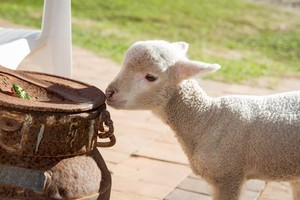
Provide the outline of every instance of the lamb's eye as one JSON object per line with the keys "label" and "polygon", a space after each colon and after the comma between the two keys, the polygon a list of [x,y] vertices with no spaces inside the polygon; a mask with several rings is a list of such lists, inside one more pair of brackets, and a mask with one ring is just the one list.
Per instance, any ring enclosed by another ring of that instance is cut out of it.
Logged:
{"label": "lamb's eye", "polygon": [[153,82],[157,80],[159,78],[157,77],[156,77],[150,74],[147,74],[145,77],[149,82]]}

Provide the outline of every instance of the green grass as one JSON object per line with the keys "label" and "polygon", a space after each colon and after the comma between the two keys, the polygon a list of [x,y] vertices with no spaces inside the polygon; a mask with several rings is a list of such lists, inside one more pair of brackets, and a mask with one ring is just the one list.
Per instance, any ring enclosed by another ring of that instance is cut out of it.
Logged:
{"label": "green grass", "polygon": [[[223,68],[208,78],[230,82],[238,82],[254,80],[259,77],[272,77],[293,76],[300,77],[300,14],[295,10],[289,10],[282,8],[255,4],[245,0],[174,0],[170,1],[154,0],[86,0],[82,1],[72,0],[73,36],[74,43],[95,52],[100,56],[107,57],[121,63],[125,50],[134,42],[138,40],[155,39],[162,39],[170,41],[185,41],[190,43],[189,58],[221,64]],[[43,0],[0,0],[0,18],[6,19],[13,22],[35,27],[40,27]]]}

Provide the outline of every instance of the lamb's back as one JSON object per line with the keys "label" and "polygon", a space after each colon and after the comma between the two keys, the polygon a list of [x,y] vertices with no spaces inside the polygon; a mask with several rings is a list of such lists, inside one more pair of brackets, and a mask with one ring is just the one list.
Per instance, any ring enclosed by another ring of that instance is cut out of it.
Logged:
{"label": "lamb's back", "polygon": [[244,120],[252,122],[257,120],[260,121],[270,122],[287,121],[294,122],[292,121],[300,120],[300,91],[295,91],[293,92],[281,93],[272,95],[262,96],[250,96],[242,95],[226,96],[215,99],[217,107],[223,111],[228,113],[228,115],[237,116]]}
{"label": "lamb's back", "polygon": [[[300,91],[291,92],[265,96],[226,96],[217,99],[221,112],[219,113],[227,122],[223,130],[227,134],[233,133],[232,140],[239,138],[239,145],[244,148],[242,151],[246,152],[248,167],[250,172],[248,176],[255,178],[263,178],[273,180],[285,180],[289,177],[300,176]],[[223,138],[230,138],[229,136],[224,134]]]}

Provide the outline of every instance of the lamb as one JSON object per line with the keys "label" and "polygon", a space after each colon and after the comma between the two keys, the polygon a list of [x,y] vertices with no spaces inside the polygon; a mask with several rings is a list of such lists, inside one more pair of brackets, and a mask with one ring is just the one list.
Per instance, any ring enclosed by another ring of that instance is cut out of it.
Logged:
{"label": "lamb", "polygon": [[126,52],[123,67],[117,76],[109,85],[106,91],[108,105],[118,109],[141,110],[150,110],[168,124],[175,133],[189,161],[191,167],[195,174],[203,177],[213,187],[213,200],[238,200],[243,183],[248,179],[259,179],[269,181],[289,181],[292,189],[295,200],[300,200],[300,91],[289,92],[265,96],[257,96],[237,95],[212,98],[205,93],[194,78],[198,75],[213,72],[219,69],[220,65],[189,60],[186,55],[189,45],[184,42],[170,42],[158,40],[136,42]]}

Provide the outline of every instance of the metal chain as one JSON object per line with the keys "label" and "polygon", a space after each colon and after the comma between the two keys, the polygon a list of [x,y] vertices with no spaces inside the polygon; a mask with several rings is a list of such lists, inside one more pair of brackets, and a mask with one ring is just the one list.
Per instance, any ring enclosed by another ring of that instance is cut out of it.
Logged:
{"label": "metal chain", "polygon": [[96,145],[98,147],[109,147],[113,146],[116,142],[116,139],[113,133],[114,133],[113,121],[112,121],[110,117],[110,113],[106,110],[105,110],[100,114],[99,118],[100,122],[99,123],[99,130],[97,134],[98,138],[103,139],[107,139],[108,137],[109,141],[107,142],[97,142]]}

